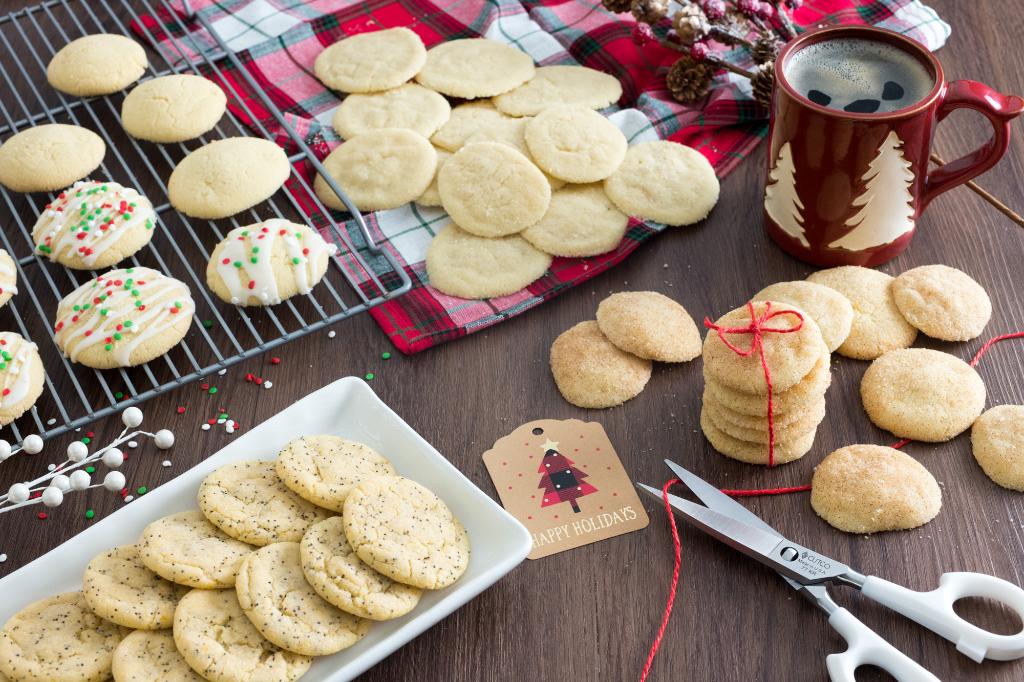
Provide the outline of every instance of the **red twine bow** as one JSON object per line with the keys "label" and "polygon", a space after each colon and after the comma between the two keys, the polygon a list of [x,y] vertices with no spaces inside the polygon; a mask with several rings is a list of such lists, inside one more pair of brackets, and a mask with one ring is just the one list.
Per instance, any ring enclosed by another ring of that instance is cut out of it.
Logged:
{"label": "red twine bow", "polygon": [[[772,303],[766,301],[764,311],[760,317],[756,315],[753,302],[748,300],[747,306],[751,320],[749,325],[742,327],[725,327],[714,323],[705,316],[704,323],[706,328],[714,330],[725,345],[739,356],[748,357],[757,352],[762,367],[767,388],[767,421],[769,437],[768,448],[768,467],[774,466],[774,450],[775,446],[773,388],[770,369],[768,365],[763,346],[763,334],[768,333],[778,333],[785,334],[797,332],[802,329],[804,319],[802,314],[794,310],[782,310],[772,311]],[[767,321],[786,315],[792,315],[799,319],[794,327],[784,328],[766,326]],[[753,338],[750,348],[746,350],[741,349],[726,338],[730,334],[750,334]]]}

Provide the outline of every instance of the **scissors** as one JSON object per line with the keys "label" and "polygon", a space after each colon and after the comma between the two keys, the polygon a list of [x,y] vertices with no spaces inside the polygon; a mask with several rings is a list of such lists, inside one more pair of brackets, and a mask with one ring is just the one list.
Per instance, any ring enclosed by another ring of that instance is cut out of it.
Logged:
{"label": "scissors", "polygon": [[[863,595],[899,613],[956,644],[957,650],[977,663],[985,659],[1010,660],[1024,657],[1024,629],[1015,635],[1003,635],[987,631],[959,617],[953,610],[954,602],[966,597],[982,597],[1001,602],[1024,619],[1024,589],[994,576],[969,572],[952,572],[941,575],[938,588],[930,592],[917,592],[874,576],[866,576],[837,561],[786,538],[749,510],[705,481],[673,462],[665,460],[669,468],[704,504],[699,504],[668,494],[668,502],[691,523],[718,540],[776,570],[790,586],[827,614],[829,625],[841,635],[849,647],[844,652],[828,655],[825,662],[832,682],[855,682],[855,670],[861,665],[874,665],[884,670],[901,682],[938,682],[938,678],[886,641],[833,600],[826,586],[827,582],[858,588]],[[662,500],[662,490],[643,484],[637,485]]]}

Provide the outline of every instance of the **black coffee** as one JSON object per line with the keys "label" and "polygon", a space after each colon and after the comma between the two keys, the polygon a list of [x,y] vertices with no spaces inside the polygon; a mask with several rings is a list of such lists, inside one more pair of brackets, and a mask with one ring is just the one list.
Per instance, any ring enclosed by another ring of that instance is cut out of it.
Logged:
{"label": "black coffee", "polygon": [[783,66],[785,76],[793,88],[815,103],[828,108],[853,113],[877,113],[890,112],[912,105],[925,97],[934,86],[934,79],[925,66],[912,54],[887,43],[855,38],[841,38],[811,44],[789,55]]}

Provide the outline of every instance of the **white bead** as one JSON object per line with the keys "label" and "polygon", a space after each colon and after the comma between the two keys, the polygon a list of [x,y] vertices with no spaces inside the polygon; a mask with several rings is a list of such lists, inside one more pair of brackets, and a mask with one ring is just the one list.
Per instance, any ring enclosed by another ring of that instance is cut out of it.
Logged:
{"label": "white bead", "polygon": [[16,483],[9,488],[8,495],[8,501],[11,503],[18,504],[24,502],[29,499],[30,491],[29,487],[23,483]]}
{"label": "white bead", "polygon": [[85,443],[76,440],[70,443],[67,448],[67,456],[70,461],[76,463],[82,462],[88,455],[88,448]]}
{"label": "white bead", "polygon": [[57,507],[63,502],[63,492],[58,487],[51,485],[44,489],[41,498],[44,505],[48,507]]}
{"label": "white bead", "polygon": [[70,480],[67,475],[62,474],[58,474],[51,479],[51,485],[56,487],[63,492],[70,490]]}
{"label": "white bead", "polygon": [[122,490],[125,486],[126,480],[124,474],[118,471],[112,471],[107,473],[103,481],[103,485],[107,490],[115,492]]}
{"label": "white bead", "polygon": [[131,428],[138,427],[143,421],[143,412],[137,407],[128,407],[122,414],[122,421],[126,427]]}
{"label": "white bead", "polygon": [[3,461],[9,458],[12,454],[12,450],[11,446],[9,442],[5,440],[0,440],[0,461]]}
{"label": "white bead", "polygon": [[103,452],[102,458],[101,458],[104,465],[111,469],[115,469],[119,467],[123,464],[124,458],[123,452],[117,448],[110,448]]}
{"label": "white bead", "polygon": [[69,478],[71,489],[76,491],[85,490],[91,484],[91,480],[89,474],[81,469],[72,473]]}
{"label": "white bead", "polygon": [[43,448],[43,440],[38,434],[27,435],[22,444],[22,449],[29,454],[38,454]]}
{"label": "white bead", "polygon": [[173,446],[175,439],[174,435],[170,430],[164,429],[160,429],[154,436],[154,444],[161,449],[167,449]]}

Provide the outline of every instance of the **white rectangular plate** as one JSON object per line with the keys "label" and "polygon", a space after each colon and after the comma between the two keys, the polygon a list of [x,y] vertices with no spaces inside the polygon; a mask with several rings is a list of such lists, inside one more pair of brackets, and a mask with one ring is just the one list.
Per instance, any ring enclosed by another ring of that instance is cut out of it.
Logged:
{"label": "white rectangular plate", "polygon": [[61,592],[80,589],[83,570],[94,556],[111,547],[135,543],[146,525],[162,516],[197,508],[196,497],[199,485],[206,474],[230,462],[253,459],[273,459],[286,442],[303,435],[334,434],[368,444],[389,458],[401,474],[421,483],[441,497],[464,524],[470,536],[472,553],[469,567],[459,581],[446,589],[426,592],[416,609],[402,618],[373,624],[367,636],[354,646],[334,655],[316,659],[303,682],[339,682],[354,678],[472,599],[523,561],[533,545],[528,530],[479,489],[377,397],[365,382],[348,376],[309,395],[243,435],[184,474],[141,497],[36,560],[0,580],[0,624],[30,602]]}

